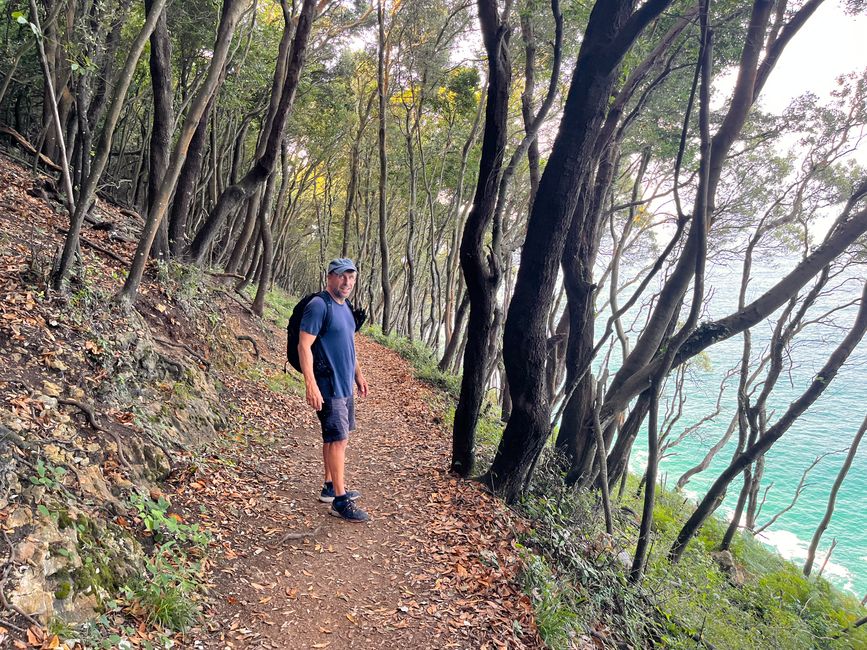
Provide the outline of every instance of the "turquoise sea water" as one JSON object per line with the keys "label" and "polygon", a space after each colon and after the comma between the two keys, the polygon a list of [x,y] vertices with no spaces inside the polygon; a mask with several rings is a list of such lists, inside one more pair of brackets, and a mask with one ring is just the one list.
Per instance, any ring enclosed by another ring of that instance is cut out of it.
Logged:
{"label": "turquoise sea water", "polygon": [[[756,525],[761,526],[790,503],[805,469],[823,452],[839,452],[825,457],[810,473],[796,505],[757,538],[802,567],[811,538],[827,507],[828,495],[853,438],[867,413],[867,340],[863,341],[826,391],[768,452],[761,491],[771,485]],[[867,442],[863,441],[837,498],[834,516],[820,543],[812,575],[816,575],[834,538],[838,541],[822,576],[861,599],[867,592]],[[833,323],[815,323],[797,336],[790,352],[791,369],[783,373],[769,402],[770,425],[809,384],[854,320],[856,308],[851,306],[833,315]],[[710,369],[692,368],[688,374],[683,415],[671,431],[673,437],[715,410],[721,380],[727,371],[739,364],[743,339],[739,336],[708,349]],[[723,434],[735,410],[736,377],[732,378],[721,402],[721,413],[679,443],[661,463],[659,479],[671,488],[685,471],[698,463]],[[707,286],[713,292],[706,318],[717,318],[734,311],[739,283],[738,274],[724,268],[709,267]],[[709,468],[691,479],[684,489],[692,499],[700,498],[730,460],[737,436],[736,431],[727,446],[719,452]],[[831,283],[840,289],[820,302],[827,307],[859,297],[863,283],[854,272]],[[747,302],[782,277],[788,269],[768,266],[755,271]],[[753,336],[754,359],[770,338],[774,320],[756,326]],[[718,513],[730,517],[743,481],[736,479]],[[641,437],[633,455],[632,470],[640,473],[646,460],[646,441]]]}

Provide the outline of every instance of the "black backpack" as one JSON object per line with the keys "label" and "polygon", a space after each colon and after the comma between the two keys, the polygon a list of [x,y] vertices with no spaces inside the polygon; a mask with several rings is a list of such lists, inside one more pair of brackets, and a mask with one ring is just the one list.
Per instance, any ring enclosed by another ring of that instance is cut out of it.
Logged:
{"label": "black backpack", "polygon": [[[321,297],[326,304],[326,315],[316,340],[312,348],[314,363],[314,375],[319,376],[327,376],[331,374],[330,366],[319,349],[319,340],[326,332],[330,324],[332,315],[332,300],[326,291],[309,294],[301,299],[294,307],[287,325],[287,363],[301,373],[301,368],[298,350],[301,323],[305,309],[310,301],[317,297]],[[346,303],[349,307],[355,321],[355,331],[360,330],[367,317],[365,309],[355,309],[347,298]]]}

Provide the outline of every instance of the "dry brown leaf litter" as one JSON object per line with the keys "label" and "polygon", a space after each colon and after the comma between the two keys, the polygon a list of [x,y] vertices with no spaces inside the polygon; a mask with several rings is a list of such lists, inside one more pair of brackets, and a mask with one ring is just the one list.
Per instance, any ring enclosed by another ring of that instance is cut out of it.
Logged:
{"label": "dry brown leaf litter", "polygon": [[[176,639],[178,646],[308,648],[541,648],[528,599],[514,585],[519,562],[513,544],[514,530],[522,525],[478,486],[447,475],[449,443],[428,389],[413,379],[410,368],[395,353],[360,338],[359,357],[371,387],[371,395],[358,403],[359,430],[351,439],[347,468],[349,486],[364,492],[362,503],[373,519],[368,525],[353,525],[333,518],[316,498],[321,482],[321,444],[315,415],[298,396],[272,392],[266,385],[226,371],[212,371],[225,385],[224,399],[237,406],[242,424],[234,429],[218,454],[174,477],[171,487],[180,513],[206,525],[215,537],[211,550],[210,588],[203,625]],[[87,355],[100,352],[21,288],[35,259],[57,247],[66,217],[26,191],[32,184],[26,171],[0,157],[0,226],[10,239],[0,258],[0,329],[9,349],[23,350],[21,371],[13,377],[45,389],[52,379],[60,390],[97,384],[103,377],[87,374]],[[152,282],[145,282],[138,308],[159,337],[183,342],[204,358],[208,353]],[[233,303],[227,303],[235,333],[256,337],[272,374],[282,365],[279,331],[265,332]],[[21,386],[8,382],[0,386],[5,405],[28,419],[43,436],[57,423],[40,421],[39,407]],[[97,281],[113,289],[120,265],[97,250],[82,249]],[[17,642],[18,647],[63,648],[59,639],[32,625]],[[87,231],[87,237],[125,259],[131,256],[131,244],[102,231]],[[104,422],[123,428],[132,426],[129,412],[99,413]],[[122,480],[122,464],[112,455],[102,469],[107,477]],[[140,624],[134,643],[159,636]],[[102,213],[122,224],[121,212],[101,204]],[[181,357],[183,350],[166,350]]]}

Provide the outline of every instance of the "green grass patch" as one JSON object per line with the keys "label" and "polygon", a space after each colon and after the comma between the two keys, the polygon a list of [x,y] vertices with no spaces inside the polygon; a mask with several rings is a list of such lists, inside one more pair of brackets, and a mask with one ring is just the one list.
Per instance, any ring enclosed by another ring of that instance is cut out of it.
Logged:
{"label": "green grass patch", "polygon": [[572,647],[572,640],[582,632],[579,617],[575,612],[576,606],[576,595],[571,586],[560,581],[554,574],[544,557],[523,549],[521,554],[523,565],[520,575],[520,580],[523,591],[528,594],[532,602],[539,632],[546,645],[554,650],[562,649],[567,650]]}
{"label": "green grass patch", "polygon": [[[265,298],[263,318],[268,321],[272,322],[281,327],[285,327],[294,308],[300,298],[289,294],[279,287],[275,286],[266,293]],[[242,293],[252,302],[255,297],[258,285],[249,285],[242,289]]]}

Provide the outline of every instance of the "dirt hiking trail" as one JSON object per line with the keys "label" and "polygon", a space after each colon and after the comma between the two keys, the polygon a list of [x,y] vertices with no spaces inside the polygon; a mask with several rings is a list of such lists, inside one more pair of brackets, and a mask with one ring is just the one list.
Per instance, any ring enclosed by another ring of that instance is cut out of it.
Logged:
{"label": "dirt hiking trail", "polygon": [[[368,524],[354,524],[334,518],[317,498],[322,484],[321,436],[315,413],[304,401],[300,378],[284,376],[285,325],[254,318],[237,296],[215,284],[211,294],[225,338],[254,340],[256,347],[240,344],[237,364],[208,363],[209,341],[170,299],[150,268],[135,308],[167,363],[174,357],[206,367],[209,383],[221,385],[220,399],[229,416],[229,430],[173,458],[169,482],[160,489],[171,499],[173,515],[204,526],[213,537],[207,549],[207,586],[202,623],[175,638],[175,647],[222,648],[344,649],[541,648],[529,598],[516,586],[520,562],[514,540],[524,523],[476,483],[449,476],[450,432],[443,421],[444,398],[414,378],[411,367],[395,353],[358,335],[358,358],[370,385],[370,396],[357,401],[358,430],[349,439],[346,483],[363,494],[360,504],[372,517]],[[70,321],[64,299],[34,299],[33,283],[46,274],[67,222],[54,195],[46,195],[46,181],[0,155],[0,286],[4,291],[4,349],[17,351],[13,376],[0,383],[6,403],[32,404],[22,386],[40,386],[46,377],[85,394],[110,373],[87,360],[88,324]],[[98,215],[114,225],[111,230],[88,228],[81,244],[89,285],[75,285],[82,296],[113,295],[124,275],[140,225],[119,209],[99,202]],[[93,397],[93,410],[129,446],[133,414]],[[30,419],[21,458],[54,436],[52,420]],[[92,307],[102,329],[129,328],[129,321],[107,303]],[[99,450],[112,442],[83,426],[72,429]],[[58,647],[34,624],[34,640],[15,647]],[[134,646],[161,635],[139,620]],[[62,352],[70,367],[45,365]],[[156,401],[146,405],[184,410],[185,406]],[[115,612],[114,625],[126,624],[125,613]],[[117,462],[106,476],[122,478]],[[15,529],[13,543],[23,539],[24,526]]]}
{"label": "dirt hiking trail", "polygon": [[[413,377],[409,365],[394,352],[358,336],[358,356],[370,386],[369,397],[357,400],[358,430],[351,436],[347,454],[347,485],[362,492],[360,504],[372,517],[368,524],[347,523],[328,514],[329,505],[317,501],[322,481],[321,437],[314,411],[298,395],[273,392],[266,386],[223,372],[227,401],[235,404],[245,425],[242,441],[227,448],[188,484],[179,486],[177,503],[197,508],[204,503],[216,542],[212,592],[204,626],[190,635],[203,647],[320,648],[542,648],[535,630],[529,600],[516,587],[518,564],[512,523],[506,508],[474,483],[456,480],[447,473],[450,443],[441,419],[430,406],[436,396]],[[278,366],[282,361],[275,345],[265,352],[266,359]]]}

